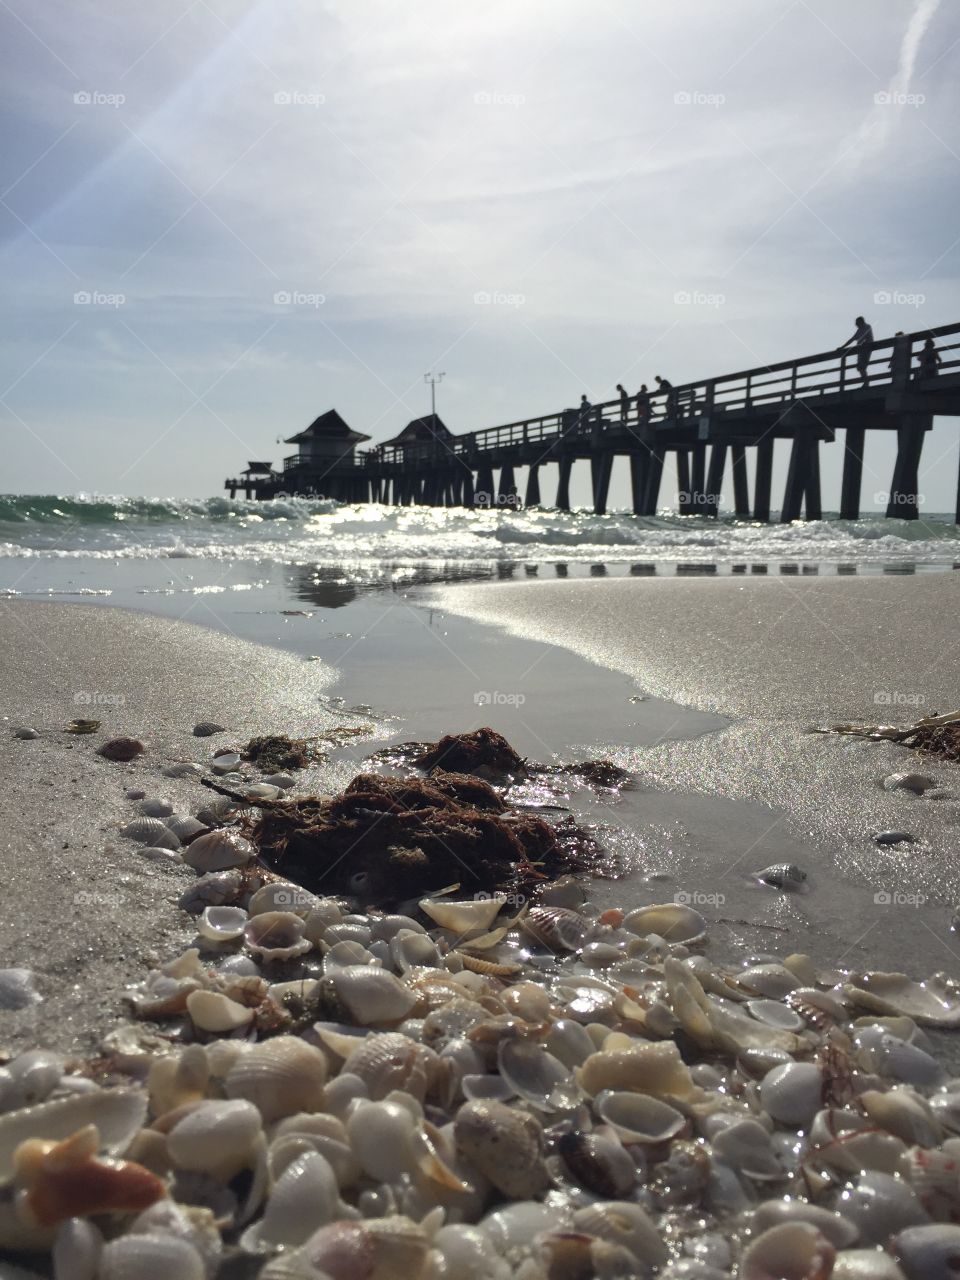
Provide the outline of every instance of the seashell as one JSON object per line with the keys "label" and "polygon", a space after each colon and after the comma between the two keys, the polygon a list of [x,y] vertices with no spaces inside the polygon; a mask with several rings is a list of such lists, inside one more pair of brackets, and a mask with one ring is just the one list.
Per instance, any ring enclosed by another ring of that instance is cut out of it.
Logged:
{"label": "seashell", "polygon": [[99,1159],[97,1154],[102,1144],[96,1125],[90,1124],[58,1142],[34,1137],[22,1142],[12,1156],[14,1182],[18,1189],[17,1210],[25,1221],[43,1227],[51,1227],[66,1219],[105,1213],[139,1212],[166,1195],[166,1184],[145,1168],[133,1162]]}
{"label": "seashell", "polygon": [[136,852],[145,859],[158,863],[174,863],[182,865],[182,858],[176,850],[152,846],[141,846],[136,847]]}
{"label": "seashell", "polygon": [[59,1055],[42,1050],[32,1050],[21,1054],[9,1061],[3,1070],[7,1081],[6,1088],[0,1086],[0,1110],[11,1111],[36,1105],[47,1099],[60,1084],[65,1072],[64,1059]]}
{"label": "seashell", "polygon": [[431,1076],[437,1072],[437,1055],[430,1049],[398,1033],[368,1034],[346,1059],[343,1069],[357,1076],[366,1084],[369,1097],[374,1100],[382,1100],[394,1090],[401,1090],[423,1102]]}
{"label": "seashell", "polygon": [[838,1249],[846,1249],[858,1241],[859,1233],[857,1227],[840,1214],[799,1199],[766,1200],[752,1213],[751,1228],[757,1234],[784,1223],[793,1222],[803,1222],[812,1226]]}
{"label": "seashell", "polygon": [[489,930],[506,901],[506,897],[498,896],[492,896],[460,901],[443,898],[425,898],[419,901],[420,909],[441,927],[461,935]]}
{"label": "seashell", "polygon": [[311,950],[313,945],[304,937],[304,920],[292,912],[272,911],[258,914],[248,919],[243,931],[244,942],[249,951],[266,963],[277,963],[293,959]]}
{"label": "seashell", "polygon": [[549,1112],[570,1111],[576,1108],[582,1096],[567,1067],[540,1045],[528,1040],[505,1040],[500,1043],[498,1051],[498,1066],[499,1074],[512,1091],[538,1109]]}
{"label": "seashell", "polygon": [[30,727],[25,726],[17,728],[13,732],[13,737],[17,739],[26,740],[35,740],[40,737],[40,733],[36,730]]}
{"label": "seashell", "polygon": [[343,1021],[352,1020],[358,1025],[371,1027],[396,1025],[409,1015],[417,1002],[417,997],[391,973],[367,966],[348,966],[325,974],[322,985],[322,997],[330,1000],[348,1016]]}
{"label": "seashell", "polygon": [[206,1271],[202,1257],[188,1241],[171,1236],[135,1234],[120,1237],[104,1246],[97,1280],[205,1280]]}
{"label": "seashell", "polygon": [[161,819],[153,817],[139,817],[126,824],[120,831],[121,835],[140,844],[167,849],[179,849],[180,841]]}
{"label": "seashell", "polygon": [[546,1048],[571,1071],[583,1065],[595,1051],[595,1046],[588,1033],[582,1025],[570,1019],[559,1019],[551,1025],[545,1041]]}
{"label": "seashell", "polygon": [[873,1249],[846,1250],[838,1254],[830,1280],[906,1280],[904,1273],[895,1260],[886,1253]]}
{"label": "seashell", "polygon": [[860,1059],[868,1069],[887,1077],[893,1077],[909,1084],[935,1086],[943,1080],[944,1070],[933,1057],[915,1044],[908,1043],[877,1025],[861,1028],[854,1037],[855,1043],[861,1051]]}
{"label": "seashell", "polygon": [[64,1220],[57,1228],[52,1247],[52,1256],[54,1280],[96,1280],[103,1247],[103,1236],[95,1225],[83,1219]]}
{"label": "seashell", "polygon": [[[320,901],[316,896],[295,883],[279,881],[262,885],[250,898],[247,909],[251,917],[268,912],[282,911],[295,913],[306,918],[316,909]],[[339,908],[336,916],[339,918]]]}
{"label": "seashell", "polygon": [[896,772],[884,777],[882,784],[885,791],[906,790],[918,795],[922,795],[924,791],[938,786],[935,780],[925,775],[912,772]]}
{"label": "seashell", "polygon": [[736,1120],[719,1131],[712,1140],[712,1148],[716,1157],[733,1169],[756,1181],[782,1180],[786,1175],[783,1167],[777,1159],[772,1146],[770,1135],[760,1122],[752,1119]]}
{"label": "seashell", "polygon": [[573,1214],[574,1229],[626,1248],[639,1263],[654,1267],[665,1266],[669,1255],[652,1218],[640,1205],[627,1201],[602,1201],[577,1210]]}
{"label": "seashell", "polygon": [[[368,1219],[363,1222],[336,1221],[318,1229],[303,1246],[298,1255],[308,1266],[307,1276],[329,1276],[331,1280],[416,1280],[423,1272],[429,1248],[429,1240],[424,1230],[409,1218],[398,1216]],[[262,1280],[270,1280],[271,1273],[268,1269],[261,1273]]]}
{"label": "seashell", "polygon": [[173,814],[174,810],[174,806],[168,801],[164,799],[148,799],[143,800],[139,806],[139,810],[142,815],[150,817],[165,818]]}
{"label": "seashell", "polygon": [[178,903],[183,909],[193,914],[199,914],[209,905],[219,906],[235,901],[240,895],[242,880],[238,872],[232,870],[204,875],[180,895]]}
{"label": "seashell", "polygon": [[761,998],[749,1000],[745,1005],[750,1015],[766,1025],[792,1031],[799,1031],[804,1029],[806,1024],[803,1018],[791,1008],[776,1000]]}
{"label": "seashell", "polygon": [[521,1201],[506,1206],[487,1215],[479,1224],[479,1228],[488,1239],[492,1240],[495,1249],[502,1255],[529,1246],[537,1235],[554,1229],[557,1221],[556,1212],[539,1203],[528,1201]]}
{"label": "seashell", "polygon": [[323,1094],[327,1071],[326,1060],[322,1052],[304,1041],[293,1036],[279,1036],[250,1046],[241,1053],[226,1075],[224,1087],[228,1097],[246,1099],[257,1107],[266,1123],[300,1112],[320,1111],[323,1106]]}
{"label": "seashell", "polygon": [[261,801],[269,801],[276,800],[281,794],[281,788],[262,782],[247,785],[244,789],[244,794],[246,798],[254,802]]}
{"label": "seashell", "polygon": [[186,1007],[194,1026],[203,1031],[215,1034],[221,1034],[233,1031],[252,1022],[254,1015],[254,1011],[230,999],[225,995],[216,992],[203,990],[194,990],[186,998]]}
{"label": "seashell", "polygon": [[574,1072],[578,1082],[588,1095],[595,1096],[605,1090],[640,1092],[662,1099],[674,1098],[690,1102],[702,1100],[706,1095],[694,1085],[689,1069],[683,1062],[676,1044],[672,1041],[645,1042],[623,1037],[608,1037],[601,1052],[593,1054]]}
{"label": "seashell", "polygon": [[955,1220],[960,1206],[960,1158],[943,1149],[931,1150],[916,1146],[909,1150],[901,1162],[899,1171],[907,1178],[922,1206],[933,1219],[939,1221]]}
{"label": "seashell", "polygon": [[201,1102],[180,1119],[167,1134],[167,1150],[171,1160],[180,1169],[211,1174],[224,1182],[228,1181],[248,1165],[262,1131],[262,1118],[254,1104],[241,1099],[231,1100],[212,1099]]}
{"label": "seashell", "polygon": [[774,864],[755,873],[755,878],[772,887],[785,891],[795,891],[801,888],[807,877],[807,873],[794,864]]}
{"label": "seashell", "polygon": [[91,1125],[96,1125],[100,1139],[100,1150],[111,1157],[124,1152],[144,1122],[147,1111],[147,1094],[139,1089],[117,1088],[99,1090],[51,1100],[0,1116],[0,1185],[10,1181],[14,1173],[13,1156],[18,1147],[29,1139],[42,1139],[52,1142],[64,1140],[79,1130]]}
{"label": "seashell", "polygon": [[361,965],[367,965],[377,968],[382,968],[381,960],[375,956],[358,942],[352,941],[337,942],[324,956],[323,963],[324,972],[328,974],[334,970]]}
{"label": "seashell", "polygon": [[829,1280],[836,1256],[836,1248],[812,1225],[805,1222],[787,1222],[771,1228],[749,1243],[743,1254],[740,1267],[740,1280],[795,1280]]}
{"label": "seashell", "polygon": [[895,1088],[885,1092],[870,1089],[860,1095],[859,1102],[871,1120],[889,1133],[894,1134],[909,1146],[915,1145],[928,1148],[936,1146],[941,1142],[943,1136],[939,1125],[919,1098],[908,1090]]}
{"label": "seashell", "polygon": [[423,925],[411,917],[400,914],[388,914],[371,920],[371,934],[373,941],[381,940],[389,942],[402,931],[426,934]]}
{"label": "seashell", "polygon": [[200,835],[189,844],[183,854],[184,861],[200,873],[216,872],[245,865],[256,853],[254,846],[235,829],[209,831],[206,835]]}
{"label": "seashell", "polygon": [[778,964],[758,964],[741,970],[736,977],[737,984],[743,989],[765,998],[780,1001],[802,985],[785,966]]}
{"label": "seashell", "polygon": [[700,913],[684,903],[675,902],[643,907],[629,912],[623,919],[623,928],[640,936],[655,934],[672,943],[696,944],[706,938],[706,921]]}
{"label": "seashell", "polygon": [[225,796],[216,795],[196,812],[196,817],[207,826],[217,826],[230,820],[239,810],[241,806],[238,802]]}
{"label": "seashell", "polygon": [[921,983],[913,982],[903,974],[873,972],[851,976],[850,983],[843,983],[843,996],[856,1006],[884,1014],[903,1014],[923,1025],[946,1027],[960,1027],[960,995],[956,984],[940,973]]}
{"label": "seashell", "polygon": [[223,1242],[213,1212],[198,1205],[181,1205],[168,1199],[158,1202],[137,1216],[128,1228],[128,1234],[157,1236],[184,1240],[194,1248],[202,1258],[206,1275],[211,1276],[218,1274],[223,1252]]}
{"label": "seashell", "polygon": [[410,969],[423,966],[430,967],[439,967],[441,963],[439,951],[435,942],[426,934],[403,929],[397,932],[390,941],[389,948],[391,959],[398,970],[403,973]]}
{"label": "seashell", "polygon": [[927,1216],[911,1187],[901,1179],[880,1171],[867,1171],[859,1174],[854,1183],[843,1188],[836,1196],[836,1208],[860,1230],[860,1246],[885,1245],[890,1237],[906,1228],[927,1222]]}
{"label": "seashell", "polygon": [[97,754],[106,759],[117,762],[128,762],[143,754],[145,748],[143,743],[137,739],[129,737],[117,737],[104,742],[97,750]]}
{"label": "seashell", "polygon": [[181,843],[187,843],[197,835],[207,830],[206,825],[190,815],[178,814],[174,813],[164,819],[165,824],[177,837]]}
{"label": "seashell", "polygon": [[791,1062],[774,1068],[766,1074],[761,1082],[759,1091],[760,1103],[764,1111],[780,1124],[796,1128],[808,1124],[822,1105],[823,1078],[818,1067],[809,1063],[795,1063]]}
{"label": "seashell", "polygon": [[588,928],[587,921],[577,912],[567,908],[557,906],[541,907],[537,906],[530,909],[520,922],[521,930],[543,948],[553,951],[576,951],[584,944]]}
{"label": "seashell", "polygon": [[508,1101],[516,1096],[515,1090],[498,1075],[466,1074],[460,1078],[460,1089],[465,1100],[493,1100],[503,1102]]}
{"label": "seashell", "polygon": [[578,1185],[602,1198],[613,1199],[627,1196],[636,1184],[637,1170],[633,1158],[617,1140],[595,1132],[585,1133],[578,1129],[561,1135],[557,1144],[557,1151],[571,1177]]}
{"label": "seashell", "polygon": [[[364,1173],[380,1182],[393,1182],[405,1175],[419,1175],[437,1186],[456,1191],[469,1190],[438,1155],[422,1126],[422,1117],[414,1101],[408,1107],[395,1100],[363,1101],[351,1113],[346,1124],[351,1147]],[[395,1094],[394,1100],[405,1095]]]}
{"label": "seashell", "polygon": [[431,1242],[432,1251],[442,1258],[442,1275],[455,1276],[464,1280],[504,1280],[504,1267],[488,1234],[478,1227],[464,1224],[443,1225],[436,1233]]}
{"label": "seashell", "polygon": [[608,1125],[613,1128],[624,1143],[655,1144],[665,1142],[677,1136],[686,1126],[686,1117],[670,1105],[656,1098],[639,1093],[606,1090],[594,1099],[595,1110]]}
{"label": "seashell", "polygon": [[32,970],[21,968],[12,968],[8,969],[0,969],[0,1011],[18,1011],[40,1002],[43,998],[36,989],[36,976]]}
{"label": "seashell", "polygon": [[248,918],[247,912],[241,908],[229,906],[210,906],[205,908],[197,925],[198,934],[206,940],[219,944],[233,942],[242,937]]}
{"label": "seashell", "polygon": [[202,768],[198,765],[192,762],[176,762],[169,766],[165,767],[162,771],[163,776],[173,778],[195,777],[202,775]]}
{"label": "seashell", "polygon": [[954,1225],[934,1224],[907,1228],[900,1232],[890,1243],[891,1252],[899,1262],[907,1280],[954,1280],[957,1273],[957,1263],[960,1258],[960,1227]]}
{"label": "seashell", "polygon": [[457,1148],[497,1189],[513,1199],[523,1199],[535,1195],[548,1185],[549,1179],[543,1153],[543,1132],[534,1116],[513,1109],[498,1101],[467,1101],[459,1110],[454,1123],[454,1137]]}
{"label": "seashell", "polygon": [[324,1156],[315,1151],[306,1151],[288,1164],[273,1186],[262,1219],[246,1230],[240,1240],[241,1247],[248,1252],[265,1252],[304,1244],[316,1229],[330,1222],[338,1213],[340,1206],[338,1183],[333,1170]]}
{"label": "seashell", "polygon": [[196,723],[192,731],[194,736],[201,737],[206,737],[221,733],[226,731],[224,727],[216,722],[208,721],[203,721]]}
{"label": "seashell", "polygon": [[241,758],[239,754],[234,752],[225,751],[214,756],[211,762],[211,768],[213,772],[219,775],[225,775],[230,773],[236,769],[241,763]]}

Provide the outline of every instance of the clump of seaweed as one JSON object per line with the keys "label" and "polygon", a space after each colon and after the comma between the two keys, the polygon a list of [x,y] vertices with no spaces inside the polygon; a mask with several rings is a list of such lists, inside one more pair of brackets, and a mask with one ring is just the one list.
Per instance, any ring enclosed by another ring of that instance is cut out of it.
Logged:
{"label": "clump of seaweed", "polygon": [[589,760],[562,766],[560,771],[580,778],[590,786],[598,788],[610,789],[622,787],[630,780],[630,774],[625,770],[611,761],[603,759],[601,760]]}
{"label": "clump of seaweed", "polygon": [[832,730],[817,730],[893,742],[914,750],[924,756],[935,757],[951,761],[960,761],[960,710],[946,714],[924,717],[912,725],[904,727],[889,725],[842,724],[832,726]]}
{"label": "clump of seaweed", "polygon": [[418,754],[413,757],[413,764],[425,769],[441,768],[455,772],[501,778],[525,772],[526,762],[511,746],[504,737],[488,726],[473,731],[459,734],[445,735],[436,743],[422,745]]}
{"label": "clump of seaweed", "polygon": [[438,769],[426,779],[359,774],[338,797],[311,796],[264,803],[242,819],[244,828],[257,845],[262,859],[274,871],[312,891],[327,894],[344,893],[381,904],[400,901],[457,882],[464,895],[499,892],[527,897],[537,884],[560,873],[594,868],[601,860],[600,849],[587,834],[569,826],[561,831],[540,817],[510,809],[495,790],[478,778]]}
{"label": "clump of seaweed", "polygon": [[287,769],[305,769],[310,761],[310,753],[307,741],[303,739],[293,739],[283,734],[253,737],[240,752],[242,759],[249,761],[266,773],[278,772]]}

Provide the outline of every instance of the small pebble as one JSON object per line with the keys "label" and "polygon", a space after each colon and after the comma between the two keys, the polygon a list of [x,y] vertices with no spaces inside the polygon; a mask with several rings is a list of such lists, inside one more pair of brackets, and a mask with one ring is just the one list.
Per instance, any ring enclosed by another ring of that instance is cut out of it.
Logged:
{"label": "small pebble", "polygon": [[886,846],[896,845],[902,843],[915,843],[915,838],[911,833],[900,831],[885,831],[877,834],[874,838],[874,842],[879,845]]}

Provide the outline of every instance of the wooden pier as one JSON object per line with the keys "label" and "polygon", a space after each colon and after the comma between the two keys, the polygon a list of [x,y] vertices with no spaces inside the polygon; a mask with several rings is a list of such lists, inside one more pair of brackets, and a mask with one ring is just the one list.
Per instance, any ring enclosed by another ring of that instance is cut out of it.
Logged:
{"label": "wooden pier", "polygon": [[[324,496],[343,501],[467,507],[552,504],[542,502],[543,468],[557,467],[554,507],[569,511],[571,473],[576,461],[590,464],[594,512],[605,513],[614,459],[629,457],[633,512],[646,516],[656,514],[664,466],[674,454],[681,514],[717,515],[726,466],[730,464],[736,516],[766,522],[770,520],[774,442],[789,441],[790,457],[780,519],[821,518],[820,447],[842,438],[843,458],[840,516],[859,519],[864,446],[869,431],[897,432],[897,455],[888,490],[887,516],[905,519],[919,518],[919,469],[923,442],[935,416],[960,416],[960,324],[912,333],[873,343],[865,380],[857,369],[857,349],[835,350],[652,392],[645,413],[633,398],[624,414],[619,399],[581,410],[573,409],[459,435],[436,433],[435,437],[310,460],[301,453],[285,459],[282,473],[258,462],[239,478],[224,482],[230,493],[263,499],[292,494]],[[933,337],[942,362],[933,376],[923,376],[918,361],[925,340]],[[747,450],[756,450],[752,496],[748,485]],[[958,475],[956,522],[960,523],[960,479]],[[518,486],[518,471],[526,469],[522,494]]]}

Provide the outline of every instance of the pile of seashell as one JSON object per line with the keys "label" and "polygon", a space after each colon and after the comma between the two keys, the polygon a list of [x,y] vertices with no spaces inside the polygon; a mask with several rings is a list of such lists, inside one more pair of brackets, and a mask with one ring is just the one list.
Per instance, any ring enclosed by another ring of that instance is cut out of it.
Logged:
{"label": "pile of seashell", "polygon": [[234,831],[200,834],[183,853],[203,874],[181,900],[197,917],[197,944],[155,972],[131,998],[138,1015],[166,1021],[167,1041],[132,1024],[105,1043],[103,1059],[74,1074],[52,1053],[25,1053],[0,1070],[0,1257],[16,1256],[24,1270],[0,1268],[0,1278],[33,1276],[50,1261],[55,1280],[578,1280],[653,1277],[672,1280],[949,1280],[960,1251],[960,1080],[947,1077],[924,1029],[960,1026],[960,989],[942,976],[918,983],[898,974],[818,972],[808,956],[753,956],[726,968],[704,957],[707,922],[687,904],[599,912],[569,883],[558,882],[520,912],[503,898],[427,898],[399,913],[359,912],[349,900],[317,897],[249,869],[254,850]]}

